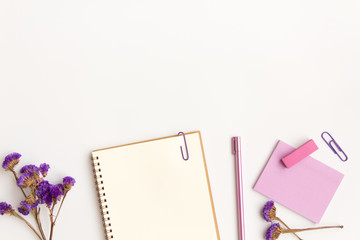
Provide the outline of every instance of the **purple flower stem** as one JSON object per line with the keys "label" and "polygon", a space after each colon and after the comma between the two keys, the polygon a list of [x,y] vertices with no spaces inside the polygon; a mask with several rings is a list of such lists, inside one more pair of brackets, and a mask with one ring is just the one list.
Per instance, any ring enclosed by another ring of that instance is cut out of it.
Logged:
{"label": "purple flower stem", "polygon": [[[18,178],[15,171],[13,170],[10,171],[13,173],[13,174],[17,183],[18,179]],[[19,187],[23,194],[25,198],[27,197],[24,191],[21,187]]]}
{"label": "purple flower stem", "polygon": [[53,232],[53,231],[55,224],[53,216],[55,215],[53,215],[55,204],[56,206],[56,200],[53,200],[53,203],[51,209],[49,207],[50,214],[50,218],[51,226],[49,240],[52,240]]}
{"label": "purple flower stem", "polygon": [[25,222],[33,231],[38,237],[40,240],[46,240],[42,238],[39,234],[33,227],[31,224],[18,214],[15,212],[14,211],[14,216]]}
{"label": "purple flower stem", "polygon": [[[36,221],[43,240],[46,240],[46,238],[42,228],[40,219],[38,214],[36,210],[37,209],[33,209],[33,215]],[[10,171],[13,173],[16,183],[18,180],[18,178],[15,171],[13,170]],[[21,187],[19,187],[23,194],[25,198],[27,197],[25,192],[24,191]],[[28,222],[19,215],[19,218],[26,222],[29,226]],[[33,228],[31,225],[30,227],[33,229]],[[40,212],[40,209],[39,210]]]}
{"label": "purple flower stem", "polygon": [[34,208],[33,210],[33,214],[36,220],[38,227],[38,228],[43,239],[46,240],[45,234],[44,234],[40,219],[40,207],[38,211],[37,212],[37,208]]}
{"label": "purple flower stem", "polygon": [[[41,225],[41,220],[40,222],[39,216],[35,208],[33,211],[33,215],[37,223],[38,227],[39,230],[41,234],[43,239],[46,240],[46,238]],[[13,170],[10,171],[13,173],[13,174],[16,181],[17,183],[18,178],[15,171]],[[19,187],[23,194],[25,198],[27,197],[25,192],[24,191],[21,187]],[[24,219],[27,224],[29,223]],[[40,212],[40,209],[39,210]]]}
{"label": "purple flower stem", "polygon": [[[34,217],[36,222],[41,235],[44,240],[46,240],[46,237],[43,230],[40,219],[40,207],[37,207],[32,209],[32,213]],[[35,196],[36,195],[35,192],[35,187],[32,187],[31,190],[31,194]],[[38,209],[39,211],[36,210]]]}
{"label": "purple flower stem", "polygon": [[54,223],[55,224],[60,212],[62,206],[64,201],[67,194],[67,193],[66,191],[63,197],[59,208],[55,218]]}
{"label": "purple flower stem", "polygon": [[311,228],[299,229],[282,229],[281,232],[284,233],[290,233],[299,232],[313,230],[323,229],[332,228],[343,228],[343,226],[341,225],[339,226],[332,226],[316,227]]}
{"label": "purple flower stem", "polygon": [[[276,217],[275,216],[275,220],[277,220],[284,225],[287,229],[292,229],[290,227],[283,222],[280,218]],[[292,233],[300,240],[302,240],[296,233]]]}

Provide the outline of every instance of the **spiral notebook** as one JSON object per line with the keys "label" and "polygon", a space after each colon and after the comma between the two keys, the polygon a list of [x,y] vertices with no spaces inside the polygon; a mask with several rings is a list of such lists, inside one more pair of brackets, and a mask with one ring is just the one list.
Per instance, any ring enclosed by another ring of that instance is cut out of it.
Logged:
{"label": "spiral notebook", "polygon": [[[130,240],[197,240],[201,239],[216,240],[220,239],[203,148],[200,131],[190,132],[180,136],[176,135],[92,151],[93,161],[99,196],[107,239]],[[188,160],[183,159],[188,155]],[[187,149],[186,153],[185,142]]]}

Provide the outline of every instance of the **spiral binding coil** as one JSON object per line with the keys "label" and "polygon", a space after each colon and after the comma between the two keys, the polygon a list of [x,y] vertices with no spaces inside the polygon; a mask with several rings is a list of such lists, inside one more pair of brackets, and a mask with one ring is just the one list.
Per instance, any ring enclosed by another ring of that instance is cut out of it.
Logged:
{"label": "spiral binding coil", "polygon": [[98,195],[100,206],[100,210],[102,214],[103,219],[103,223],[105,230],[106,239],[113,239],[114,237],[112,233],[112,231],[109,212],[107,202],[104,185],[102,178],[100,163],[99,159],[98,157],[94,157],[92,158],[93,162],[93,169],[95,180],[95,181],[97,188]]}

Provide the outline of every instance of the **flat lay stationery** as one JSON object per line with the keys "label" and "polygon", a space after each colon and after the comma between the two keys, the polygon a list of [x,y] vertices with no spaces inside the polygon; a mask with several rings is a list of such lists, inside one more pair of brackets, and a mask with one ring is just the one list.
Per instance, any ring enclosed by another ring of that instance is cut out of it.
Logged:
{"label": "flat lay stationery", "polygon": [[[200,131],[186,133],[180,132],[175,135],[96,150],[92,152],[92,158],[103,220],[107,239],[162,240],[172,239],[176,240],[185,239],[193,240],[200,239],[219,240],[220,238],[202,141]],[[277,144],[267,163],[254,186],[254,190],[281,204],[315,223],[319,223],[323,215],[341,182],[345,175],[309,156],[319,148],[312,139],[299,147],[295,148],[280,140]],[[245,240],[245,225],[242,158],[241,153],[241,137],[233,137],[231,141],[235,164],[238,240]],[[273,201],[269,201],[264,207],[263,214],[265,220],[272,223],[266,234],[266,240],[274,240],[284,233],[291,233],[301,240],[296,233],[305,229],[292,229],[281,220],[276,214],[276,209]],[[334,228],[342,228],[342,226],[315,228],[313,229]],[[336,142],[330,142],[331,147]]]}
{"label": "flat lay stationery", "polygon": [[200,239],[213,240],[220,239],[205,158],[200,131],[187,133],[117,146],[93,151],[92,156],[105,228],[107,239],[145,240],[196,240]]}

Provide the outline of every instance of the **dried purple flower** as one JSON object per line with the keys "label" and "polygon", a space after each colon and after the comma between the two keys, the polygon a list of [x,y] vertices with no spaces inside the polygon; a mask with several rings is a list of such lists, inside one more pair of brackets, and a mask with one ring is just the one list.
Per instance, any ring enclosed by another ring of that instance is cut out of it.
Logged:
{"label": "dried purple flower", "polygon": [[[25,200],[20,202],[18,209],[17,207],[18,212],[5,202],[0,202],[0,215],[8,214],[16,217],[23,221],[32,229],[39,239],[44,239],[46,238],[42,230],[40,220],[37,214],[41,211],[37,208],[39,204],[46,204],[50,213],[51,229],[49,238],[52,239],[53,229],[67,192],[75,183],[75,179],[66,176],[61,183],[54,185],[43,179],[47,176],[50,166],[44,162],[38,167],[32,164],[24,166],[20,170],[20,176],[14,171],[14,167],[19,163],[21,154],[17,153],[11,153],[5,157],[2,166],[6,171],[11,171],[15,177],[17,185],[22,188],[29,187],[30,194],[26,194],[23,189],[21,189],[25,197]],[[30,212],[33,212],[39,227],[39,232],[33,228],[33,226],[18,213],[19,212],[23,215],[29,215]],[[62,202],[56,214],[54,214],[54,207],[58,201]]]}
{"label": "dried purple flower", "polygon": [[273,201],[269,201],[264,205],[263,212],[263,216],[266,221],[269,222],[273,221],[275,218],[275,217],[273,213],[275,211],[272,211],[274,206],[274,202]]}
{"label": "dried purple flower", "polygon": [[34,165],[30,164],[31,165],[27,165],[23,166],[20,170],[20,173],[35,173],[39,174],[40,170],[40,168]]}
{"label": "dried purple flower", "polygon": [[50,192],[52,197],[54,201],[56,201],[60,200],[61,197],[64,193],[63,189],[64,189],[62,185],[60,184],[56,184],[58,185],[52,185],[50,189]]}
{"label": "dried purple flower", "polygon": [[48,170],[50,169],[50,165],[46,164],[47,163],[42,163],[40,166],[40,171],[44,178],[45,177],[46,177]]}
{"label": "dried purple flower", "polygon": [[28,203],[28,202],[26,199],[25,201],[21,201],[20,204],[20,208],[19,206],[18,211],[24,215],[28,215],[31,209],[36,208],[38,206],[38,202],[36,200],[36,202],[32,204]]}
{"label": "dried purple flower", "polygon": [[1,215],[8,214],[6,213],[12,214],[13,210],[14,211],[11,205],[6,203],[7,202],[0,202],[0,213]]}
{"label": "dried purple flower", "polygon": [[[268,222],[272,222],[272,221],[276,220],[283,224],[286,228],[290,229],[280,218],[276,216],[276,208],[273,201],[268,201],[264,206],[263,211],[263,215],[264,219]],[[302,240],[301,239],[295,232],[294,235],[300,240]]]}
{"label": "dried purple flower", "polygon": [[27,215],[30,213],[31,205],[25,202],[26,201],[21,201],[20,204],[20,208],[19,206],[18,211],[22,214],[26,216]]}
{"label": "dried purple flower", "polygon": [[15,153],[11,153],[6,156],[4,161],[2,165],[2,166],[6,171],[13,170],[14,166],[18,164],[20,160],[21,154],[14,152]]}
{"label": "dried purple flower", "polygon": [[40,172],[40,168],[36,166],[31,164],[32,165],[26,165],[24,166],[20,169],[20,173],[27,174],[25,173],[30,173],[33,178],[35,183],[39,183],[40,182],[40,178],[39,176]]}
{"label": "dried purple flower", "polygon": [[51,184],[47,181],[42,181],[37,189],[37,193],[36,193],[39,199],[41,204],[45,203],[46,204],[47,204],[49,208],[52,204],[54,202],[58,201],[64,194],[64,189],[62,185],[62,184],[53,185]]}
{"label": "dried purple flower", "polygon": [[48,181],[42,181],[39,185],[37,189],[37,190],[36,194],[39,199],[41,204],[45,203],[46,204],[49,206],[51,206],[52,202],[52,197],[50,193],[50,189],[51,185]]}
{"label": "dried purple flower", "polygon": [[25,216],[27,216],[30,212],[30,210],[24,207],[20,207],[19,206],[18,211]]}
{"label": "dried purple flower", "polygon": [[31,173],[27,172],[23,174],[18,178],[17,183],[18,186],[24,188],[28,187],[36,183],[36,182]]}
{"label": "dried purple flower", "polygon": [[56,185],[62,193],[63,195],[65,193],[65,189],[63,185],[64,184],[58,184]]}
{"label": "dried purple flower", "polygon": [[278,223],[274,223],[276,224],[272,224],[268,229],[266,233],[266,240],[275,240],[279,237],[281,233],[280,229],[280,224]]}
{"label": "dried purple flower", "polygon": [[272,224],[268,229],[266,233],[266,240],[274,240],[278,239],[281,234],[288,233],[292,233],[305,231],[322,229],[333,228],[343,228],[343,226],[328,226],[311,228],[299,229],[284,229],[280,227],[280,224],[276,223],[274,224]]}
{"label": "dried purple flower", "polygon": [[68,192],[76,182],[75,179],[69,176],[63,178],[63,183],[65,191]]}

